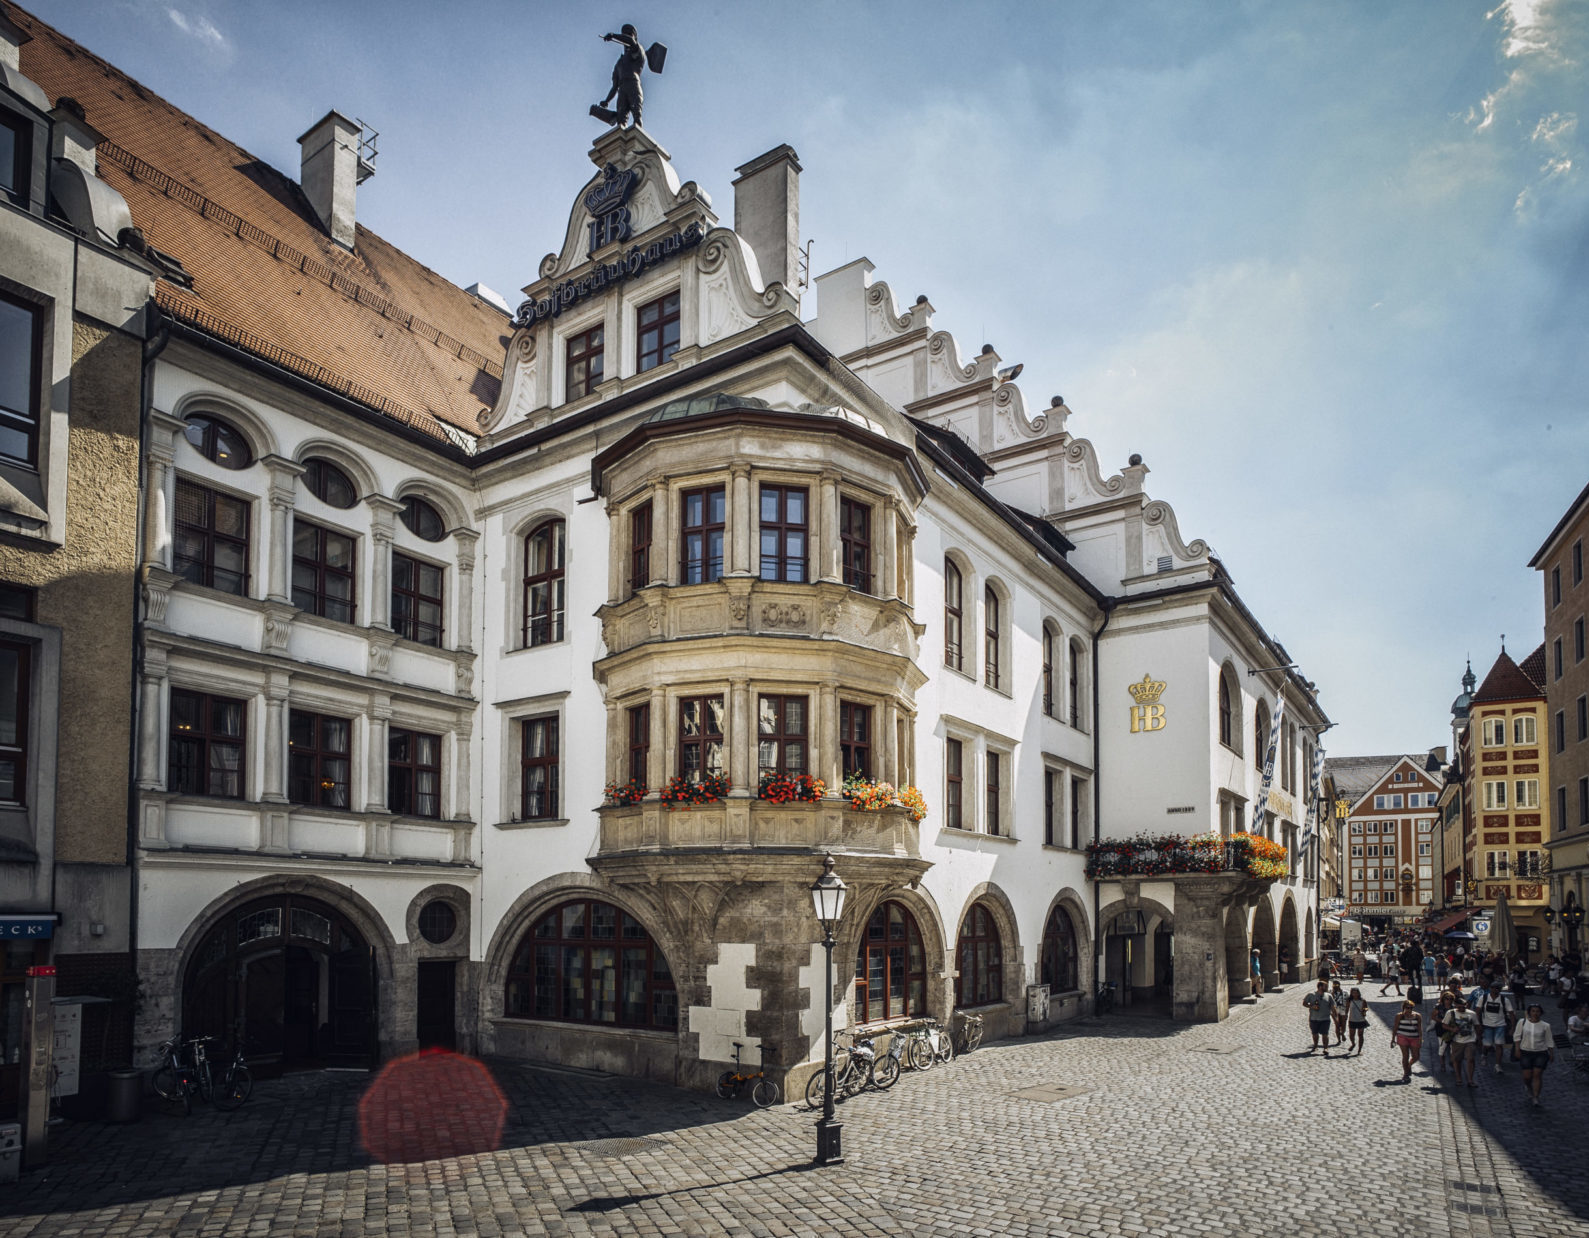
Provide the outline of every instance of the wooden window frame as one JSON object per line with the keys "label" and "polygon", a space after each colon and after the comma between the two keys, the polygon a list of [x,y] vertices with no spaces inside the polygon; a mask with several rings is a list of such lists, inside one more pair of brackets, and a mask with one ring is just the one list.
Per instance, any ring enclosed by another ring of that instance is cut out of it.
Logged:
{"label": "wooden window frame", "polygon": [[[173,513],[173,568],[176,573],[192,583],[236,596],[248,597],[250,586],[252,504],[248,501],[215,489],[188,478],[178,476],[176,480],[177,496]],[[219,544],[241,548],[243,565],[235,589],[215,583],[217,570],[223,571],[228,577],[235,575],[230,569],[216,569],[216,549]],[[233,504],[241,510],[243,531],[241,536],[220,532],[217,527],[217,507],[219,502]],[[196,524],[181,519],[182,504],[180,496],[184,488],[203,494],[205,524]],[[180,555],[177,548],[183,531],[202,540],[202,557]]]}
{"label": "wooden window frame", "polygon": [[[758,780],[770,774],[797,777],[811,773],[812,760],[810,696],[802,694],[759,694],[757,698],[756,723],[757,770]],[[797,703],[799,707],[800,722],[799,729],[789,729],[789,706]],[[790,763],[789,752],[791,744],[799,748],[802,757],[798,763]],[[771,705],[775,729],[765,729],[768,705]],[[770,764],[765,758],[764,748],[773,747],[774,759]]]}
{"label": "wooden window frame", "polygon": [[[642,373],[657,368],[671,360],[681,344],[681,292],[675,289],[638,307],[636,311],[636,373]],[[669,325],[675,327],[671,342],[666,338]],[[653,318],[648,322],[647,315],[654,312]]]}
{"label": "wooden window frame", "polygon": [[1069,806],[1069,815],[1071,846],[1072,850],[1082,850],[1083,811],[1087,784],[1085,779],[1073,776],[1069,780],[1070,801]]}
{"label": "wooden window frame", "polygon": [[1003,753],[995,750],[986,750],[985,757],[984,796],[985,800],[985,832],[992,836],[1001,836],[1003,822],[1002,817]]}
{"label": "wooden window frame", "polygon": [[1080,947],[1073,919],[1066,907],[1057,904],[1051,911],[1045,925],[1040,947],[1040,971],[1039,982],[1050,985],[1051,995],[1080,989]]}
{"label": "wooden window frame", "polygon": [[[539,523],[524,535],[523,544],[524,561],[522,648],[533,648],[562,642],[566,636],[567,564],[567,523],[562,517],[553,517]],[[539,572],[533,571],[534,543],[545,534],[549,544],[547,558],[550,566]],[[543,590],[544,607],[537,613],[537,590]]]}
{"label": "wooden window frame", "polygon": [[[802,486],[762,483],[758,491],[758,520],[759,578],[764,581],[791,583],[807,583],[809,579],[810,519],[809,488]],[[798,496],[801,517],[798,521],[790,517],[791,500]],[[775,510],[774,519],[767,519],[768,499],[773,500]],[[800,548],[799,554],[791,552],[796,545]]]}
{"label": "wooden window frame", "polygon": [[[246,799],[247,791],[247,700],[172,687],[168,721],[167,792],[174,794],[236,800]],[[177,726],[177,706],[180,697],[195,703],[198,725],[194,731],[180,731]],[[237,707],[239,724],[236,734],[215,730],[217,705]],[[212,761],[213,749],[228,748],[236,754],[237,764],[235,772],[215,768]],[[178,746],[193,745],[192,759],[186,762],[179,761]],[[235,776],[236,790],[224,789],[228,776]],[[184,767],[193,774],[188,779],[179,776]],[[217,774],[222,789],[217,789]]]}
{"label": "wooden window frame", "polygon": [[[442,735],[393,726],[388,729],[388,750],[387,809],[394,814],[429,819],[441,819],[442,791],[441,769],[442,755]],[[421,759],[422,741],[429,741],[433,746],[434,762],[428,763]],[[408,741],[408,756],[397,756],[398,745],[404,740]],[[426,775],[430,776],[432,789],[428,792],[420,789]],[[427,795],[431,802],[429,812],[423,806]]]}
{"label": "wooden window frame", "polygon": [[[349,474],[333,461],[320,457],[312,457],[304,461],[303,483],[309,494],[330,506],[342,510],[349,510],[358,503],[359,493],[357,485]],[[350,498],[347,503],[339,503],[328,494],[337,483],[345,484]]]}
{"label": "wooden window frame", "polygon": [[963,574],[953,560],[946,558],[944,572],[944,598],[945,632],[944,663],[948,668],[964,672],[963,621],[963,599],[964,587]]}
{"label": "wooden window frame", "polygon": [[[527,821],[543,820],[558,820],[561,802],[560,755],[560,717],[555,713],[525,717],[518,720],[520,732],[520,819]],[[547,770],[541,800],[532,813],[531,771],[537,769]],[[532,737],[539,730],[545,737],[543,753],[531,756]]]}
{"label": "wooden window frame", "polygon": [[[927,968],[924,944],[920,929],[908,908],[895,900],[887,900],[876,908],[863,928],[857,954],[854,990],[856,1021],[861,1025],[897,1018],[917,1017],[927,1014],[926,997]],[[871,960],[875,952],[881,954],[882,995],[879,1003],[871,1001],[869,981]],[[903,953],[903,968],[899,971],[902,993],[898,1010],[894,1009],[892,990],[896,972],[894,955],[897,950]],[[891,908],[900,912],[898,936],[892,932]],[[873,930],[880,920],[881,931],[874,940]]]}
{"label": "wooden window frame", "polygon": [[[704,774],[721,772],[726,755],[726,715],[723,696],[719,694],[703,694],[679,698],[678,703],[678,776],[688,782],[700,782]],[[693,736],[686,732],[687,713],[693,706],[695,710],[699,728]],[[688,758],[690,751],[696,754],[697,762],[692,766]],[[714,748],[716,753],[715,765],[711,758]],[[717,730],[712,729],[715,715]]]}
{"label": "wooden window frame", "polygon": [[1067,686],[1069,723],[1073,729],[1084,730],[1084,716],[1081,689],[1081,679],[1079,667],[1079,648],[1073,643],[1069,649]]}
{"label": "wooden window frame", "polygon": [[573,401],[593,393],[604,380],[604,346],[605,338],[604,323],[599,322],[585,330],[568,336],[565,341],[565,401]]}
{"label": "wooden window frame", "polygon": [[1048,846],[1056,846],[1056,810],[1057,804],[1056,789],[1061,775],[1057,770],[1045,769],[1043,774],[1044,784],[1044,844]]}
{"label": "wooden window frame", "polygon": [[945,737],[945,828],[964,829],[964,742],[954,737]]}
{"label": "wooden window frame", "polygon": [[[445,568],[395,550],[392,554],[391,592],[391,621],[393,629],[399,636],[425,646],[443,648],[444,622]],[[425,593],[422,578],[426,571],[436,573],[436,593]],[[420,617],[426,606],[434,606],[436,619],[433,623]],[[411,585],[401,583],[403,565],[408,565]]]}
{"label": "wooden window frame", "polygon": [[[351,808],[353,725],[352,719],[305,710],[289,710],[289,763],[288,796],[290,802],[310,807],[345,811]],[[347,744],[342,750],[327,745],[326,723],[340,723],[346,728]],[[302,746],[291,738],[295,721],[308,720],[312,728],[311,742]],[[338,760],[346,766],[345,778],[340,780],[335,777],[332,768]],[[300,761],[305,762],[306,773],[297,772]],[[303,783],[309,787],[307,796],[300,791]],[[342,802],[336,803],[338,788]]]}
{"label": "wooden window frame", "polygon": [[984,591],[984,685],[995,690],[1000,690],[1001,676],[1000,672],[1002,641],[1001,617],[1002,613],[999,595],[991,585],[986,585]]}
{"label": "wooden window frame", "polygon": [[32,669],[34,658],[34,646],[27,641],[2,640],[0,647],[17,654],[16,711],[16,743],[0,746],[0,759],[10,763],[13,769],[13,785],[16,791],[15,799],[0,801],[8,805],[24,806],[29,802],[28,783],[32,712],[31,705]]}
{"label": "wooden window frame", "polygon": [[972,904],[962,922],[957,936],[955,994],[957,1007],[975,1007],[997,1004],[1004,1000],[1002,983],[1003,977],[1002,940],[995,917],[985,904],[978,902]]}
{"label": "wooden window frame", "polygon": [[1053,628],[1045,624],[1042,633],[1042,711],[1045,716],[1053,717],[1055,708],[1054,687],[1054,668],[1055,634]]}
{"label": "wooden window frame", "polygon": [[[255,460],[253,446],[247,436],[232,423],[224,418],[207,412],[195,412],[184,418],[184,426],[199,429],[198,441],[184,428],[183,436],[202,457],[219,467],[233,471],[240,471],[251,467]],[[238,461],[233,464],[222,458],[222,431],[236,437]]]}
{"label": "wooden window frame", "polygon": [[[293,604],[308,613],[339,622],[354,624],[357,620],[357,591],[358,537],[296,516],[293,527],[292,582]],[[333,566],[328,560],[330,538],[339,538],[348,543],[348,565],[346,569]],[[299,530],[311,531],[314,535],[312,555],[299,553]],[[329,581],[346,580],[348,593],[346,600],[333,595],[328,590]],[[313,585],[300,585],[297,580],[300,567],[313,575]],[[345,616],[326,612],[343,606],[347,608]]]}
{"label": "wooden window frame", "polygon": [[[404,527],[422,540],[435,544],[443,540],[446,535],[446,520],[434,505],[418,495],[405,496],[399,518]],[[428,521],[434,521],[435,536],[424,529]]]}
{"label": "wooden window frame", "polygon": [[651,741],[651,704],[647,702],[626,709],[627,743],[627,779],[644,789],[649,789],[649,764]]}
{"label": "wooden window frame", "polygon": [[840,496],[840,520],[841,573],[844,584],[860,593],[871,595],[874,591],[871,530],[872,505],[847,496]]}
{"label": "wooden window frame", "polygon": [[[725,486],[717,485],[686,490],[681,493],[680,555],[680,584],[711,583],[722,580],[726,553],[727,502]],[[698,523],[690,523],[691,500],[699,500],[701,519]],[[714,502],[722,505],[722,520],[711,519]],[[691,556],[691,538],[699,538],[699,555]],[[713,535],[717,538],[717,554],[711,553]]]}
{"label": "wooden window frame", "polygon": [[870,780],[875,777],[872,760],[873,742],[873,706],[841,699],[839,713],[839,731],[841,762],[841,776],[847,778],[853,774]]}
{"label": "wooden window frame", "polygon": [[630,545],[630,592],[649,586],[651,573],[651,553],[654,535],[654,510],[652,500],[647,499],[630,510],[629,517]]}
{"label": "wooden window frame", "polygon": [[[522,936],[510,961],[504,987],[504,1014],[510,1019],[525,1019],[670,1032],[678,1031],[677,988],[663,951],[646,927],[622,908],[598,899],[576,899],[556,905],[539,917]],[[643,1018],[627,1017],[625,999],[626,951],[636,952],[645,951],[636,960],[645,979],[638,989],[645,1013]],[[613,1018],[596,1017],[598,995],[604,978],[596,973],[596,962],[604,951],[611,951],[610,987]],[[578,935],[570,935],[568,909],[581,906]],[[537,965],[538,947],[545,957],[555,957],[555,967],[544,969]],[[598,921],[611,921],[611,936],[596,936]],[[576,975],[567,964],[574,958],[580,960]]]}

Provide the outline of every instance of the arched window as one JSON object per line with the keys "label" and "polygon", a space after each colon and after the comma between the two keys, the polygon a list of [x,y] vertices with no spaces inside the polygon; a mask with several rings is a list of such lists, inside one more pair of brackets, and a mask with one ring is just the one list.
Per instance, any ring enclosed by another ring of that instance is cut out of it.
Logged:
{"label": "arched window", "polygon": [[978,903],[972,906],[961,925],[957,946],[956,1005],[961,1006],[976,1006],[1002,1001],[1002,944],[992,915],[984,904]]}
{"label": "arched window", "polygon": [[957,670],[963,670],[963,585],[961,573],[952,560],[946,559],[944,567],[945,595],[945,665]]}
{"label": "arched window", "polygon": [[1052,994],[1079,989],[1079,955],[1075,930],[1069,912],[1062,906],[1055,906],[1046,924],[1041,947],[1040,982],[1049,985]]}
{"label": "arched window", "polygon": [[899,903],[890,901],[882,904],[869,919],[857,956],[855,993],[856,1017],[861,1024],[893,1018],[926,1015],[926,963],[920,933],[910,912]]}
{"label": "arched window", "polygon": [[677,994],[666,959],[643,925],[616,906],[591,899],[567,902],[543,915],[525,936],[511,960],[506,983],[504,1009],[506,1016],[669,1030],[677,1029]]}
{"label": "arched window", "polygon": [[303,478],[306,487],[311,494],[331,506],[341,509],[349,509],[358,501],[357,487],[344,471],[328,460],[321,458],[311,458],[305,462]]}
{"label": "arched window", "polygon": [[991,586],[986,586],[984,596],[985,646],[984,650],[985,664],[984,672],[986,686],[997,689],[1000,684],[1000,629],[1001,615],[998,595]]}
{"label": "arched window", "polygon": [[1262,770],[1266,759],[1269,735],[1269,713],[1265,703],[1260,702],[1255,713],[1254,738],[1254,764],[1257,769]]}
{"label": "arched window", "polygon": [[445,534],[445,524],[436,508],[427,502],[415,496],[411,496],[404,500],[400,518],[405,526],[418,537],[429,542],[439,542]]}
{"label": "arched window", "polygon": [[1080,671],[1082,651],[1079,641],[1072,641],[1069,650],[1068,685],[1068,718],[1070,725],[1079,729],[1083,726],[1081,679]]}
{"label": "arched window", "polygon": [[1220,743],[1233,748],[1237,732],[1234,724],[1232,700],[1229,678],[1226,669],[1222,668],[1219,676],[1218,693],[1218,722]]}
{"label": "arched window", "polygon": [[1054,668],[1056,649],[1055,633],[1052,627],[1045,624],[1042,639],[1042,707],[1045,715],[1054,716],[1056,706],[1054,688]]}
{"label": "arched window", "polygon": [[523,645],[530,647],[562,641],[564,633],[565,607],[565,526],[563,520],[555,519],[541,524],[527,535],[525,540],[524,617]]}
{"label": "arched window", "polygon": [[205,414],[195,414],[186,418],[185,437],[205,458],[227,469],[240,470],[249,467],[253,461],[252,450],[245,436],[229,423]]}

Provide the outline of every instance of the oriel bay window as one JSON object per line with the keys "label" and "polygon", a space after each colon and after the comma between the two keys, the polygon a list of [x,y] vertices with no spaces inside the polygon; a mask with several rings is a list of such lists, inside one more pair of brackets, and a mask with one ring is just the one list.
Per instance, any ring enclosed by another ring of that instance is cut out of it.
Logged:
{"label": "oriel bay window", "polygon": [[679,703],[679,775],[690,783],[699,783],[705,775],[716,776],[722,774],[724,743],[724,704],[722,696],[683,698]]}
{"label": "oriel bay window", "polygon": [[566,398],[571,401],[589,394],[603,381],[604,355],[604,330],[600,324],[588,330],[570,337],[566,345]]}
{"label": "oriel bay window", "polygon": [[289,720],[289,799],[295,804],[336,809],[349,808],[351,722],[346,719],[325,716],[292,709]]}
{"label": "oriel bay window", "polygon": [[957,946],[956,1004],[962,1006],[986,1005],[1002,1000],[1002,950],[1000,937],[992,916],[982,903],[973,905],[961,925]]}
{"label": "oriel bay window", "polygon": [[526,648],[562,641],[564,635],[565,613],[565,523],[558,518],[541,524],[527,535],[525,540],[524,619],[523,643]]}
{"label": "oriel bay window", "polygon": [[872,710],[870,706],[840,701],[840,740],[842,771],[843,777],[855,776],[868,779],[872,778]]}
{"label": "oriel bay window", "polygon": [[170,726],[167,791],[178,794],[240,799],[244,796],[244,750],[246,707],[245,701],[173,688],[170,701]]}
{"label": "oriel bay window", "polygon": [[693,584],[720,580],[723,574],[724,542],[726,519],[725,489],[721,486],[685,492],[682,496],[681,566],[680,583]]}
{"label": "oriel bay window", "polygon": [[637,315],[638,337],[637,372],[643,372],[661,365],[670,360],[678,349],[680,337],[680,295],[675,291],[639,308]]}
{"label": "oriel bay window", "polygon": [[664,954],[639,922],[616,906],[593,900],[582,900],[561,905],[541,917],[526,935],[509,963],[503,1012],[508,1016],[673,1031],[677,1026],[677,993]]}
{"label": "oriel bay window", "polygon": [[387,807],[393,814],[430,818],[441,817],[440,768],[441,736],[392,727],[388,733],[388,784]]}
{"label": "oriel bay window", "polygon": [[526,719],[521,724],[521,816],[523,820],[547,820],[559,818],[559,719],[550,715]]}
{"label": "oriel bay window", "polygon": [[760,579],[772,581],[801,582],[806,581],[807,521],[807,491],[803,488],[769,485],[760,487]]}
{"label": "oriel bay window", "polygon": [[762,777],[777,773],[795,778],[808,772],[808,698],[801,696],[763,696],[758,699],[758,773]]}
{"label": "oriel bay window", "polygon": [[910,912],[900,903],[889,901],[879,906],[869,919],[858,950],[856,966],[855,1001],[857,1021],[862,1024],[898,1018],[926,1015],[926,962],[920,932]]}
{"label": "oriel bay window", "polygon": [[355,614],[355,541],[351,536],[296,518],[293,533],[293,604],[309,613],[351,624]]}
{"label": "oriel bay window", "polygon": [[246,595],[248,577],[249,503],[179,477],[176,483],[173,564],[176,574],[193,583],[240,596]]}
{"label": "oriel bay window", "polygon": [[395,633],[419,644],[439,648],[442,643],[442,618],[444,569],[393,551],[392,571],[391,623]]}
{"label": "oriel bay window", "polygon": [[873,580],[871,534],[871,509],[868,505],[849,498],[840,498],[840,529],[842,578],[845,584],[858,591],[869,594],[873,592]]}

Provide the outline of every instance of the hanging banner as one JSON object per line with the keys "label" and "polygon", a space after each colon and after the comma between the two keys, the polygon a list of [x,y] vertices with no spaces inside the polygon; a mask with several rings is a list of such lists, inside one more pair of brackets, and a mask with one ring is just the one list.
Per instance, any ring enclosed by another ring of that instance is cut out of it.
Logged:
{"label": "hanging banner", "polygon": [[1306,847],[1313,836],[1317,825],[1319,812],[1319,797],[1322,767],[1324,759],[1324,750],[1320,746],[1315,748],[1310,785],[1309,809],[1301,846]]}
{"label": "hanging banner", "polygon": [[1279,739],[1284,730],[1285,700],[1283,693],[1279,698],[1275,714],[1271,721],[1268,745],[1259,793],[1255,800],[1253,817],[1250,832],[1256,835],[1264,834],[1265,820],[1273,777]]}

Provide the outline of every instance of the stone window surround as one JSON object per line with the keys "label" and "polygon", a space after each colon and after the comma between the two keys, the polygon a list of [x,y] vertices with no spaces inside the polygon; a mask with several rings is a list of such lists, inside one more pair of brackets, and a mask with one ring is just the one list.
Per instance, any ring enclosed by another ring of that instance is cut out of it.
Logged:
{"label": "stone window surround", "polygon": [[649,586],[679,586],[683,493],[721,485],[726,497],[724,577],[760,577],[760,488],[762,484],[804,488],[808,492],[806,582],[842,583],[840,497],[867,505],[872,510],[872,596],[884,600],[894,597],[902,567],[908,592],[911,573],[904,545],[910,529],[901,521],[901,506],[892,495],[829,469],[807,470],[758,465],[736,460],[723,469],[658,480],[608,506],[611,547],[608,596],[616,601],[634,595],[627,576],[630,561],[632,512],[649,500],[653,504]]}
{"label": "stone window surround", "polygon": [[[618,361],[619,354],[613,352],[614,332],[609,312],[614,298],[605,298],[587,311],[568,314],[555,320],[552,329],[552,388],[550,406],[561,409],[560,416],[570,411],[561,407],[588,400],[595,402],[601,400],[603,391],[618,375],[618,367],[609,363]],[[587,332],[599,325],[603,328],[603,376],[590,393],[569,398],[567,384],[567,348],[570,340]]]}
{"label": "stone window surround", "polygon": [[[981,680],[985,688],[1002,696],[1013,699],[1013,620],[1014,600],[1011,591],[997,575],[989,574],[982,577],[982,587],[977,596],[979,603],[976,632],[979,650],[984,653]],[[996,604],[996,645],[995,652],[999,665],[993,669],[996,679],[994,683],[987,683],[986,649],[989,629],[987,621],[987,599],[990,591]]]}
{"label": "stone window surround", "polygon": [[[945,714],[942,718],[942,738],[958,740],[962,745],[961,801],[963,826],[957,829],[946,824],[941,829],[951,837],[970,835],[999,842],[1016,843],[1020,838],[1014,811],[1020,741],[964,719]],[[1000,833],[994,835],[987,832],[985,794],[986,758],[990,749],[1002,758],[1000,776]],[[947,804],[947,766],[945,762],[941,792]]]}
{"label": "stone window surround", "polygon": [[607,753],[605,782],[618,784],[628,780],[628,710],[649,703],[651,727],[646,799],[657,799],[660,788],[677,772],[679,748],[679,700],[705,696],[722,696],[725,705],[724,764],[731,782],[730,797],[754,796],[757,782],[745,772],[757,769],[756,703],[761,695],[804,696],[808,699],[808,773],[825,781],[828,799],[841,798],[839,727],[839,699],[872,709],[872,762],[874,779],[901,785],[908,755],[898,751],[898,721],[903,718],[912,730],[915,716],[895,697],[839,685],[838,680],[806,681],[736,677],[729,680],[680,680],[642,692],[631,692],[607,701]]}
{"label": "stone window surround", "polygon": [[73,330],[73,267],[68,263],[53,272],[61,282],[43,289],[32,288],[0,276],[0,291],[40,311],[39,371],[33,378],[39,416],[34,466],[0,461],[0,532],[30,541],[64,544],[66,536],[66,499]]}
{"label": "stone window surround", "polygon": [[[507,817],[494,823],[494,828],[501,830],[553,828],[568,825],[570,818],[570,783],[569,779],[567,708],[570,689],[499,702],[496,707],[501,722],[499,740],[499,808],[508,808]],[[526,820],[521,817],[522,795],[522,723],[527,720],[552,716],[557,721],[559,742],[558,769],[559,817]]]}
{"label": "stone window surround", "polygon": [[[1089,768],[1059,755],[1045,751],[1041,755],[1043,774],[1057,774],[1056,795],[1054,801],[1055,838],[1068,839],[1070,835],[1070,819],[1073,779],[1081,779],[1084,799],[1092,772]],[[1044,849],[1080,855],[1089,843],[1087,807],[1084,803],[1080,820],[1081,848],[1071,848],[1067,842],[1043,843]]]}

